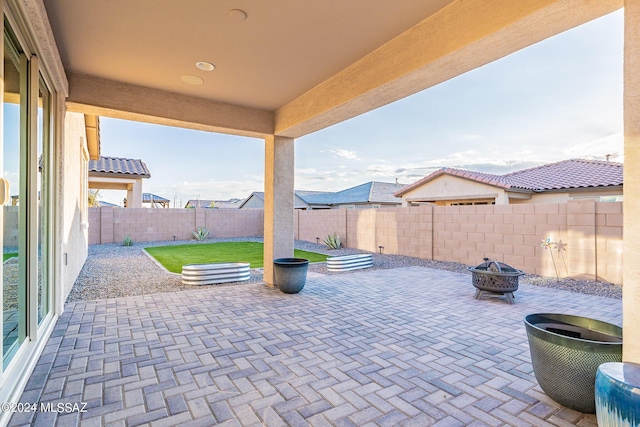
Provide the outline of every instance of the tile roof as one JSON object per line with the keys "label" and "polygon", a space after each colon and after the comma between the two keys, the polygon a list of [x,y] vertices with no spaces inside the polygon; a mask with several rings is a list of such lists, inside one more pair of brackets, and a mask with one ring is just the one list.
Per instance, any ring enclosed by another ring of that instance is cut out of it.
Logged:
{"label": "tile roof", "polygon": [[513,172],[503,175],[491,174],[451,168],[443,168],[434,172],[418,181],[403,188],[394,194],[399,197],[416,188],[444,174],[459,177],[505,189],[527,190],[533,192],[541,192],[551,190],[619,186],[623,185],[623,164],[615,162],[594,160],[574,159],[569,159],[532,168]]}
{"label": "tile roof", "polygon": [[512,182],[514,188],[530,188],[536,191],[541,191],[555,189],[563,189],[596,187],[619,186],[623,185],[623,164],[615,162],[592,160],[572,159],[511,173],[504,175],[506,179]]}
{"label": "tile roof", "polygon": [[133,175],[144,178],[150,178],[150,173],[145,163],[139,159],[131,159],[112,157],[101,157],[97,160],[89,160],[89,173],[129,175]]}

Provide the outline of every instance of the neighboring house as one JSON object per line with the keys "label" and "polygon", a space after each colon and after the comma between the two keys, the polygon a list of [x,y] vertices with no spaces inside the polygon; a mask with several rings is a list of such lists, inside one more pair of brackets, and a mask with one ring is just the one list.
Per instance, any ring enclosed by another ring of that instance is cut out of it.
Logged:
{"label": "neighboring house", "polygon": [[97,201],[96,202],[96,206],[94,207],[104,207],[118,208],[122,207],[116,204],[104,201],[99,200]]}
{"label": "neighboring house", "polygon": [[[393,195],[394,193],[404,186],[403,184],[389,183],[372,181],[367,183],[336,192],[307,191],[295,190],[294,209],[333,209],[344,208],[348,209],[365,208],[374,208],[400,206],[401,200]],[[264,193],[260,192],[253,192],[249,197],[242,202],[240,209],[260,209],[264,208]]]}
{"label": "neighboring house", "polygon": [[96,160],[89,160],[88,165],[88,189],[95,189],[120,190],[126,190],[127,194],[125,207],[134,208],[142,208],[142,179],[150,178],[150,173],[145,163],[139,159],[131,159],[112,157],[105,157],[101,156]]}
{"label": "neighboring house", "polygon": [[[294,190],[294,209],[311,209],[310,204],[306,201],[308,197],[315,195],[332,194],[330,193],[319,191],[312,191]],[[264,209],[264,192],[254,192],[241,202],[238,207],[240,209]]]}
{"label": "neighboring house", "polygon": [[571,159],[501,175],[490,174],[451,168],[443,168],[408,186],[395,193],[396,197],[401,197],[403,207],[428,203],[440,206],[461,205],[534,203],[559,203],[579,199],[592,199],[600,201],[621,201],[623,184],[623,164],[614,162],[593,160]]}
{"label": "neighboring house", "polygon": [[166,208],[170,208],[170,200],[154,194],[150,193],[142,193],[142,204],[149,204],[153,208],[159,207]]}
{"label": "neighboring house", "polygon": [[198,208],[221,209],[237,209],[241,203],[243,199],[232,198],[227,200],[215,200],[195,199],[191,199],[186,203],[185,208]]}

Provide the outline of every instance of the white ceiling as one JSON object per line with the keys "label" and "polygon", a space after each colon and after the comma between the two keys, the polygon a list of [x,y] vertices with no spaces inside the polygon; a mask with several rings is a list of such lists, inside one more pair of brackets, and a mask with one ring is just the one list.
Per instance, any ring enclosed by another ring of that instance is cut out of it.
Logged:
{"label": "white ceiling", "polygon": [[[44,0],[51,24],[66,71],[207,99],[272,111],[276,110],[442,8],[453,0],[179,0]],[[195,75],[205,82],[197,87],[181,81],[181,75]],[[229,16],[230,9],[241,9],[249,16],[243,21],[236,21]],[[195,65],[199,60],[214,63],[217,69],[210,72],[199,70]]]}

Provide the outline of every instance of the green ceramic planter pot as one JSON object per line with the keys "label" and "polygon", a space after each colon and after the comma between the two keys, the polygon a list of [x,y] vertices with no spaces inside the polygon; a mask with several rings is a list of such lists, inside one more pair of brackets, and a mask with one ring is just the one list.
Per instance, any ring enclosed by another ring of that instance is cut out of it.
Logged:
{"label": "green ceramic planter pot", "polygon": [[532,363],[535,376],[542,389],[550,398],[571,409],[585,413],[595,413],[595,379],[598,366],[606,362],[620,362],[622,355],[622,328],[609,323],[584,317],[561,314],[529,314],[524,321],[528,337]]}

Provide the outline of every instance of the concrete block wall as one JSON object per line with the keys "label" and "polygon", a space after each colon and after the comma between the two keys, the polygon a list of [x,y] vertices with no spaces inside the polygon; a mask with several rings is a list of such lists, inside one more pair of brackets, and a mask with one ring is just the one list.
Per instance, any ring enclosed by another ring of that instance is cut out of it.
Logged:
{"label": "concrete block wall", "polygon": [[[297,218],[297,239],[315,242],[317,236],[322,238],[336,230],[347,247],[376,252],[383,246],[383,253],[395,254],[475,265],[481,263],[485,257],[503,262],[530,273],[548,276],[597,278],[615,283],[622,283],[622,203],[603,203],[585,200],[566,203],[502,205],[450,206],[446,207],[428,206],[380,209],[346,210],[346,223],[341,211],[302,211]],[[545,249],[540,245],[547,239],[565,244],[565,250]],[[346,237],[342,238],[341,229]]]}
{"label": "concrete block wall", "polygon": [[192,233],[199,227],[204,227],[209,230],[212,237],[230,237],[263,236],[263,210],[170,209],[129,208],[121,209],[103,207],[103,208],[89,208],[89,244],[101,244],[117,242],[121,242],[128,236],[135,242],[158,241],[186,240],[194,239]]}
{"label": "concrete block wall", "polygon": [[264,211],[260,209],[236,210],[238,209],[195,209],[204,212],[204,221],[205,227],[210,231],[210,236],[218,238],[226,238],[250,236],[263,236],[264,218]]}
{"label": "concrete block wall", "polygon": [[[343,242],[344,246],[378,253],[381,245],[384,254],[395,254],[475,265],[481,263],[484,257],[504,262],[526,272],[547,276],[598,278],[615,283],[622,283],[622,203],[603,203],[591,201],[574,201],[567,203],[503,205],[452,206],[445,207],[429,206],[347,210],[326,210],[296,211],[294,215],[294,238],[315,243],[318,236],[321,242],[330,234],[336,232]],[[90,213],[90,243],[121,242],[127,234],[135,241],[155,241],[192,239],[191,233],[198,227],[207,227],[213,237],[263,236],[263,210],[155,209],[131,209],[91,208]],[[541,243],[547,238],[567,245],[564,251],[542,248]]]}
{"label": "concrete block wall", "polygon": [[4,235],[3,242],[4,247],[18,247],[19,229],[19,206],[4,206],[4,224],[3,231]]}
{"label": "concrete block wall", "polygon": [[344,246],[352,247],[347,234],[347,215],[352,210],[342,209],[328,209],[324,210],[296,210],[294,217],[294,239],[315,242],[316,242],[318,237],[321,244],[329,234],[337,233],[341,240]]}
{"label": "concrete block wall", "polygon": [[88,208],[89,232],[89,245],[97,244],[101,244],[101,234],[100,230],[101,226],[101,208]]}
{"label": "concrete block wall", "polygon": [[[346,210],[346,225],[345,236],[346,246],[373,252],[381,252],[389,254],[399,254],[430,259],[432,255],[432,232],[433,228],[432,213],[432,207],[427,206],[407,208],[390,208],[351,210]],[[333,227],[337,229],[342,225],[337,225]],[[310,224],[315,222],[309,218]]]}
{"label": "concrete block wall", "polygon": [[623,218],[622,203],[596,203],[596,228],[597,236],[596,249],[597,260],[596,264],[598,276],[606,278],[614,283],[622,283],[623,247]]}
{"label": "concrete block wall", "polygon": [[451,261],[472,265],[480,264],[485,257],[503,262],[531,273],[547,275],[556,274],[549,251],[541,247],[543,239],[550,238],[553,242],[562,239],[566,242],[566,204],[525,204],[521,205],[487,205],[434,207],[434,260]]}

